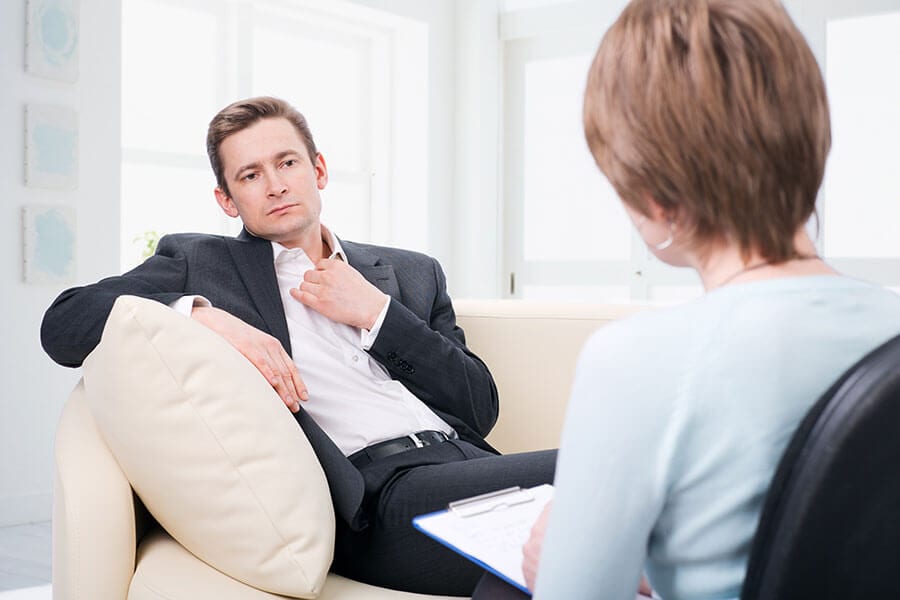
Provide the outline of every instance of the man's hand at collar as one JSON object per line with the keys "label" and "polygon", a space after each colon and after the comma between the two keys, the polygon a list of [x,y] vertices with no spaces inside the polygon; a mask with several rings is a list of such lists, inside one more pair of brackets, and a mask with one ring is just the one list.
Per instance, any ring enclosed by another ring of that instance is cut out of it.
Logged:
{"label": "man's hand at collar", "polygon": [[334,321],[370,331],[390,298],[369,282],[355,269],[343,261],[327,258],[316,262],[316,268],[306,272],[298,288],[291,289],[290,293],[294,299]]}

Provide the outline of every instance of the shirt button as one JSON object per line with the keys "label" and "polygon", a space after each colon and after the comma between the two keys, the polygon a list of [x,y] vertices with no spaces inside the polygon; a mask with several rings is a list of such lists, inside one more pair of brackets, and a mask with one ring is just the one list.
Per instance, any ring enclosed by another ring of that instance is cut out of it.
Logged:
{"label": "shirt button", "polygon": [[359,356],[357,355],[353,355],[352,358],[353,362],[358,362],[359,360]]}

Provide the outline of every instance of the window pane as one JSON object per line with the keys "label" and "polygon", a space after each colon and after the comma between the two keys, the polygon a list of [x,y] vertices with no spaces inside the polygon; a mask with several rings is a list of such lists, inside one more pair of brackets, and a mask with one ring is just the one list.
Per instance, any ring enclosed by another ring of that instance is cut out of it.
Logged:
{"label": "window pane", "polygon": [[217,17],[212,13],[150,0],[127,0],[123,5],[122,60],[122,138],[124,147],[204,155],[206,130],[209,121],[218,109],[216,94],[219,75],[216,62],[219,44]]}
{"label": "window pane", "polygon": [[139,165],[124,163],[122,175],[121,231],[122,263],[123,268],[129,268],[141,262],[142,243],[133,241],[146,232],[154,231],[158,233],[192,232],[227,233],[226,217],[216,202],[212,191],[215,186],[214,178],[208,169],[188,169],[182,168]]}
{"label": "window pane", "polygon": [[900,57],[900,12],[880,15],[830,21],[826,26],[827,62],[826,73],[833,127],[833,145],[825,180],[824,225],[824,249],[827,256],[848,257],[900,257],[900,238],[897,234],[897,225],[900,221],[900,171],[898,167],[900,136],[900,72],[897,65]]}
{"label": "window pane", "polygon": [[358,183],[337,181],[331,179],[322,194],[323,206],[321,218],[324,224],[342,239],[364,242],[371,239],[370,225],[371,221],[370,216],[369,186]]}
{"label": "window pane", "polygon": [[630,225],[613,188],[597,168],[585,142],[581,121],[583,93],[591,55],[576,56],[530,61],[525,68],[524,176],[524,257],[526,261],[622,260],[630,257]]}
{"label": "window pane", "polygon": [[523,285],[522,290],[522,298],[536,300],[552,300],[572,302],[618,302],[625,303],[630,302],[630,286],[567,286],[545,285]]}
{"label": "window pane", "polygon": [[363,150],[368,142],[360,135],[369,130],[363,126],[364,110],[370,100],[368,81],[367,54],[362,38],[326,31],[311,31],[295,20],[287,23],[265,23],[255,27],[253,38],[253,94],[278,96],[290,102],[306,116],[318,148],[324,155],[330,168],[351,171],[363,169]]}

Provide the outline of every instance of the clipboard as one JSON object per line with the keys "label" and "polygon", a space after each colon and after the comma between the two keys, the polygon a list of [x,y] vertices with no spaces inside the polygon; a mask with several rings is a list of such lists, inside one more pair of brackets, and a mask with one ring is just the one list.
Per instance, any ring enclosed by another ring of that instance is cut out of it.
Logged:
{"label": "clipboard", "polygon": [[413,527],[526,593],[531,594],[525,583],[521,567],[523,557],[521,547],[528,539],[532,526],[546,505],[552,498],[554,489],[552,485],[547,484],[531,488],[513,487],[453,502],[445,510],[418,516],[413,519]]}

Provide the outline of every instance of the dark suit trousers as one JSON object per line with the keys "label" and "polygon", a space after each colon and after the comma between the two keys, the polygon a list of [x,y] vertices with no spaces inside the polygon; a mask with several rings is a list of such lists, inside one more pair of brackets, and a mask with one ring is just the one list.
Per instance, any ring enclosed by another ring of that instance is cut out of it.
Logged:
{"label": "dark suit trousers", "polygon": [[451,501],[512,486],[531,487],[545,483],[552,483],[556,459],[555,450],[497,456],[464,441],[454,440],[437,445],[416,449],[382,459],[364,467],[361,471],[366,482],[365,508],[371,524],[361,532],[354,532],[338,519],[333,571],[357,580],[387,588],[428,594],[470,596],[484,572],[481,568],[413,528],[411,521],[414,516],[445,509]]}
{"label": "dark suit trousers", "polygon": [[472,600],[528,600],[531,596],[523,592],[501,579],[491,573],[485,573],[472,595]]}

